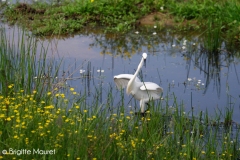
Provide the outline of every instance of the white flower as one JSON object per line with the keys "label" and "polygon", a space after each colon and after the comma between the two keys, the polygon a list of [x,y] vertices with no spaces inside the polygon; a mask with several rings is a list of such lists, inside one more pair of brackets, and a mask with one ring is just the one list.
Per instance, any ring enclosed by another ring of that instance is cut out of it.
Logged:
{"label": "white flower", "polygon": [[80,70],[80,74],[84,73],[86,71],[81,69]]}
{"label": "white flower", "polygon": [[187,48],[184,46],[182,46],[183,51],[185,49]]}
{"label": "white flower", "polygon": [[160,8],[163,12],[164,8],[162,5]]}
{"label": "white flower", "polygon": [[138,30],[137,32],[136,30],[135,34],[139,34]]}
{"label": "white flower", "polygon": [[192,45],[196,45],[194,42]]}
{"label": "white flower", "polygon": [[157,28],[157,26],[154,26],[154,28]]}
{"label": "white flower", "polygon": [[104,70],[97,70],[97,72],[102,72],[103,74]]}
{"label": "white flower", "polygon": [[153,31],[153,35],[156,35],[158,33],[154,32]]}
{"label": "white flower", "polygon": [[175,47],[177,45],[173,44],[172,47]]}
{"label": "white flower", "polygon": [[183,46],[187,46],[186,45],[187,40],[184,40],[183,45]]}

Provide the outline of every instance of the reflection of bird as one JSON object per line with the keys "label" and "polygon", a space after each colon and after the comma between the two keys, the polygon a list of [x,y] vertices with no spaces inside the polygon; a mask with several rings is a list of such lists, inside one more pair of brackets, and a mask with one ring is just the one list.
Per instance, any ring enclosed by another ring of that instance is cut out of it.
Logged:
{"label": "reflection of bird", "polygon": [[134,98],[140,101],[141,114],[144,115],[145,109],[145,103],[149,102],[151,100],[155,100],[160,99],[161,96],[159,95],[162,93],[163,89],[158,85],[152,82],[141,82],[137,75],[142,67],[144,62],[145,59],[146,61],[147,55],[148,54],[144,53],[142,54],[142,58],[134,75],[130,74],[122,74],[115,76],[114,75],[114,80],[118,89],[124,88],[127,87],[126,92],[128,94],[134,95],[133,96]]}

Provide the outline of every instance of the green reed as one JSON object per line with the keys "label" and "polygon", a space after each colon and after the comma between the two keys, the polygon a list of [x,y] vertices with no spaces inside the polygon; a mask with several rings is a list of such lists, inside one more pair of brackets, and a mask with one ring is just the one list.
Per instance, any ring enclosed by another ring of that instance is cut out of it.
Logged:
{"label": "green reed", "polygon": [[[52,85],[56,83],[54,77],[56,77],[58,73],[59,68],[60,64],[53,64],[53,59],[46,59],[47,50],[42,47],[40,43],[37,43],[37,39],[32,36],[28,35],[25,31],[18,29],[18,31],[14,30],[13,32],[8,35],[3,26],[0,31],[1,42],[0,43],[0,62],[1,60],[0,67],[0,84],[1,94],[5,95],[9,95],[10,89],[12,87],[16,90],[24,90],[25,93],[28,94],[32,93],[33,90],[38,90],[39,94],[38,93],[39,98],[44,95],[45,92],[54,90]],[[46,61],[50,62],[47,65]]]}

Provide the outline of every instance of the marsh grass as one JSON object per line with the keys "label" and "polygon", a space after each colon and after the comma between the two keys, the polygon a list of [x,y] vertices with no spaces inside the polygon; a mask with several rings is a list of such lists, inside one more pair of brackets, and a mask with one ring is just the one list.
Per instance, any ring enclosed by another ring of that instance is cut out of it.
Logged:
{"label": "marsh grass", "polygon": [[[54,78],[50,77],[57,77],[59,65],[52,65],[53,60],[48,59],[49,63],[46,65],[47,57],[46,59],[47,49],[40,48],[39,49],[37,45],[37,39],[29,35],[29,36],[22,30],[18,29],[18,31],[14,31],[12,36],[10,33],[8,37],[3,26],[0,31],[1,42],[0,47],[1,47],[0,54],[1,58],[0,69],[1,73],[0,74],[0,82],[1,94],[6,95],[10,95],[10,88],[13,88],[17,90],[24,90],[24,93],[29,94],[34,90],[38,90],[39,94],[39,98],[45,94],[45,92],[53,90],[50,84],[54,84]],[[40,50],[40,54],[36,54],[38,49]],[[54,68],[54,70],[51,69]]]}

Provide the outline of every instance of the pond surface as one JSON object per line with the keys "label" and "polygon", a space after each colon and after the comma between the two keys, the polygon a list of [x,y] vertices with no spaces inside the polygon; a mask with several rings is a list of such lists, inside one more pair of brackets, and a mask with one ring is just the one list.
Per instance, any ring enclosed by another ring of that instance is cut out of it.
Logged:
{"label": "pond surface", "polygon": [[[171,34],[166,31],[161,31],[153,27],[143,31],[135,30],[124,35],[112,34],[106,34],[98,30],[86,30],[82,33],[76,35],[65,37],[44,39],[39,39],[40,44],[48,48],[48,56],[50,60],[53,56],[57,63],[63,58],[62,67],[60,73],[67,73],[72,76],[67,82],[68,87],[74,87],[76,91],[82,93],[86,92],[88,96],[87,104],[92,102],[97,88],[101,95],[100,102],[104,105],[107,101],[107,97],[110,90],[114,98],[113,107],[120,102],[120,92],[116,90],[113,78],[115,75],[127,73],[133,75],[140,61],[143,52],[148,53],[146,65],[142,69],[141,75],[145,82],[150,81],[158,84],[164,89],[163,96],[164,100],[169,99],[169,106],[173,105],[175,96],[179,104],[183,103],[187,112],[193,108],[196,115],[201,111],[206,111],[213,116],[215,112],[223,111],[228,107],[234,107],[233,120],[240,123],[239,113],[240,101],[240,67],[239,50],[229,47],[226,42],[221,41],[220,54],[208,53],[204,47],[204,38],[195,33],[181,34]],[[126,95],[124,90],[125,108],[129,109],[131,105],[133,110],[139,111],[139,103],[134,101],[131,97]],[[10,35],[13,28],[7,27],[7,31]],[[91,77],[82,76],[91,73]]]}

